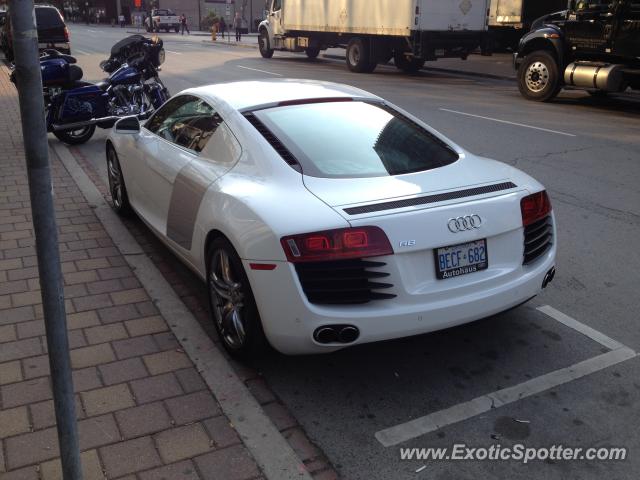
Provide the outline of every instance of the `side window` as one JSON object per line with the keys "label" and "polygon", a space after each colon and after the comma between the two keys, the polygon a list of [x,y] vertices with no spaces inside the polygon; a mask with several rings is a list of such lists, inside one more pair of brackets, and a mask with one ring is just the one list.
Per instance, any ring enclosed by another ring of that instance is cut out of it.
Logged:
{"label": "side window", "polygon": [[200,153],[222,121],[219,115],[202,99],[188,95],[183,95],[173,99],[163,106],[149,121],[145,128],[162,138],[168,141]]}
{"label": "side window", "polygon": [[608,0],[579,0],[577,3],[577,10],[584,12],[606,12],[614,9],[615,3]]}
{"label": "side window", "polygon": [[272,11],[276,11],[281,10],[282,6],[282,0],[274,0],[273,2]]}

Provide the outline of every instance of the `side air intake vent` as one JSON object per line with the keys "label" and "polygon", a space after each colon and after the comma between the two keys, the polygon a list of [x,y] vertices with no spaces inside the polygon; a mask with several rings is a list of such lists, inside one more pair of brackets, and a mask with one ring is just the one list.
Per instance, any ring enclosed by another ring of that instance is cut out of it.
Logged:
{"label": "side air intake vent", "polygon": [[377,270],[387,265],[383,262],[371,261],[358,259],[337,261],[300,263],[295,265],[303,289],[309,302],[316,304],[363,304],[375,300],[382,300],[396,298],[394,294],[384,293],[380,290],[386,290],[394,286],[380,280],[389,277],[389,273]]}
{"label": "side air intake vent", "polygon": [[547,216],[524,228],[524,253],[523,264],[526,265],[530,264],[546,253],[553,243],[553,228],[551,216]]}
{"label": "side air intake vent", "polygon": [[247,113],[245,117],[278,153],[289,165],[299,167],[299,163],[293,155],[263,123],[251,113]]}

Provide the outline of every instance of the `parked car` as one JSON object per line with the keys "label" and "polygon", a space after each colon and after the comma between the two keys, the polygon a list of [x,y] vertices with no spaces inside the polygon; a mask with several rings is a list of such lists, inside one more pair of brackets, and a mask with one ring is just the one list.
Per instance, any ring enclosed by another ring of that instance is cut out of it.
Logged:
{"label": "parked car", "polygon": [[152,11],[151,17],[152,25],[147,25],[147,30],[159,32],[160,30],[164,30],[168,33],[170,30],[174,30],[176,33],[179,32],[180,26],[180,19],[171,9],[157,9]]}
{"label": "parked car", "polygon": [[0,48],[3,52],[4,50],[5,39],[4,25],[7,20],[7,12],[6,10],[2,10],[1,12],[0,10]]}
{"label": "parked car", "polygon": [[408,113],[377,96],[353,87],[316,81],[276,80],[219,84],[184,90],[165,103],[143,126],[134,116],[117,121],[105,144],[109,179],[114,209],[123,215],[133,210],[191,268],[207,283],[214,323],[228,352],[241,357],[255,355],[268,343],[285,354],[329,352],[352,345],[415,335],[466,323],[510,309],[536,296],[555,275],[556,226],[549,198],[543,186],[525,173],[500,162],[474,156]]}
{"label": "parked car", "polygon": [[[71,54],[69,31],[60,12],[56,7],[47,5],[36,5],[35,10],[36,22],[38,34],[38,43],[40,52],[46,49],[55,49],[62,53],[67,54]],[[2,28],[2,46],[7,60],[12,61],[14,57],[11,29],[10,17],[7,15],[5,22]]]}

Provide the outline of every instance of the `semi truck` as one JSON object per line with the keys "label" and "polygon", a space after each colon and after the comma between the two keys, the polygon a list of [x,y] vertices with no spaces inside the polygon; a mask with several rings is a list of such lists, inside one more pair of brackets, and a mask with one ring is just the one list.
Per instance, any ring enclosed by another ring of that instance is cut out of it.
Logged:
{"label": "semi truck", "polygon": [[568,10],[550,15],[535,22],[533,29],[522,38],[514,57],[514,64],[518,74],[518,83],[521,94],[529,100],[542,101],[552,100],[563,88],[583,89],[595,95],[605,95],[612,92],[622,92],[628,89],[640,90],[640,0],[568,0]]}
{"label": "semi truck", "polygon": [[534,21],[539,18],[551,13],[566,10],[568,1],[564,0],[490,0],[488,25],[495,49],[516,48],[521,37],[529,31]]}
{"label": "semi truck", "polygon": [[346,49],[346,64],[351,71],[359,73],[371,73],[379,63],[388,63],[393,58],[396,67],[406,72],[415,72],[422,68],[425,62],[442,58],[465,58],[479,47],[488,54],[487,11],[489,0],[355,0],[268,0],[267,19],[260,23],[258,40],[260,53],[265,58],[271,58],[275,50],[299,52],[305,52],[309,58],[316,58],[320,51],[337,47]]}

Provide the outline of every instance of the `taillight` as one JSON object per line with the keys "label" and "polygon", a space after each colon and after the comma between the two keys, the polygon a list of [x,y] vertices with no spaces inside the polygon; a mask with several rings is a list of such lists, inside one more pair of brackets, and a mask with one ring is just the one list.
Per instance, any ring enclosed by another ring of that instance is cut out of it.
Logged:
{"label": "taillight", "polygon": [[281,239],[282,246],[289,261],[295,263],[306,262],[339,260],[389,255],[394,253],[387,236],[379,227],[368,226],[366,227],[346,228],[286,236]]}
{"label": "taillight", "polygon": [[547,216],[551,212],[552,208],[550,200],[546,191],[542,191],[525,197],[521,200],[521,209],[523,224],[525,227]]}
{"label": "taillight", "polygon": [[70,41],[70,35],[68,27],[67,28],[65,25],[64,30],[65,41],[68,42]]}

